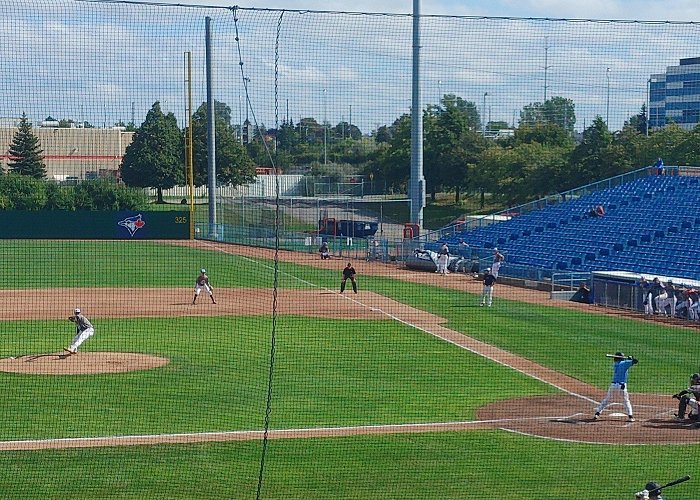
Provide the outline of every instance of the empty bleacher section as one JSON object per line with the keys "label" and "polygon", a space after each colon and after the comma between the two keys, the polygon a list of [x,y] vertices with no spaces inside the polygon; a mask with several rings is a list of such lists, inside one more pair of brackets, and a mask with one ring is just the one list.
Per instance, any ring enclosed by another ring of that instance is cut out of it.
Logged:
{"label": "empty bleacher section", "polygon": [[[609,188],[574,197],[551,206],[513,217],[509,220],[450,234],[433,243],[426,244],[426,248],[434,249],[444,242],[456,248],[463,239],[471,249],[486,255],[494,246],[507,255],[508,264],[501,272],[515,276],[527,269],[535,270],[535,278],[551,278],[552,273],[569,272],[612,271],[620,270],[652,275],[673,276],[700,279],[700,210],[700,177],[689,175],[663,176],[649,175]],[[589,211],[599,204],[605,208],[605,216],[592,216]]]}

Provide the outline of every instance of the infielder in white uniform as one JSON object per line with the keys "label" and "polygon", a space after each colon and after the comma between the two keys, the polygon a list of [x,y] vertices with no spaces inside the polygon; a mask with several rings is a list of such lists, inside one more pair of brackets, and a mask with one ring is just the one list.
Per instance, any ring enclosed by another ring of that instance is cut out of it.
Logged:
{"label": "infielder in white uniform", "polygon": [[202,289],[204,289],[209,293],[212,303],[216,304],[213,294],[213,288],[209,282],[209,278],[206,273],[206,269],[201,269],[200,273],[196,279],[194,293],[192,304],[195,304],[197,298],[201,292]]}
{"label": "infielder in white uniform", "polygon": [[82,343],[94,334],[94,328],[90,321],[81,312],[80,308],[75,308],[74,315],[69,317],[69,321],[74,322],[76,326],[76,333],[69,347],[64,348],[65,351],[72,355],[77,353],[78,349]]}

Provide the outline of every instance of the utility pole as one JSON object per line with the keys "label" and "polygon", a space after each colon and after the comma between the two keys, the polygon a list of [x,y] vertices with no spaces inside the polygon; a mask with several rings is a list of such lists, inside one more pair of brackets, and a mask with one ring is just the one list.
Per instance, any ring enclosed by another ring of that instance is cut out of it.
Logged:
{"label": "utility pole", "polygon": [[609,129],[609,119],[610,97],[610,68],[609,66],[606,70],[607,84],[607,90],[606,111],[606,124]]}
{"label": "utility pole", "polygon": [[548,37],[545,37],[545,44],[544,48],[545,52],[544,73],[544,96],[543,103],[547,101],[547,78],[548,70],[551,66],[548,66],[548,52],[549,48],[548,41]]}

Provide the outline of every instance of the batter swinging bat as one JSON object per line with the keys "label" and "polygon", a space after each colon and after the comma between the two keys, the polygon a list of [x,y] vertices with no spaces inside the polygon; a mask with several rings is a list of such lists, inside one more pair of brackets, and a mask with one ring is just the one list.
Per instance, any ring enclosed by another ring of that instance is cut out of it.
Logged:
{"label": "batter swinging bat", "polygon": [[652,491],[658,492],[665,488],[667,488],[681,483],[689,480],[690,476],[687,475],[661,486],[657,489]]}

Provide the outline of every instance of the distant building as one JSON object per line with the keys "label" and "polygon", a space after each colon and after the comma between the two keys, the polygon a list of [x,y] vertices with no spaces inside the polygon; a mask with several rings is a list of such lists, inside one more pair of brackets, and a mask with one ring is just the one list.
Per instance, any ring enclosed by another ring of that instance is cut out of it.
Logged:
{"label": "distant building", "polygon": [[679,66],[669,66],[664,74],[652,74],[649,81],[649,127],[658,128],[674,123],[685,129],[691,129],[700,123],[700,57],[681,59]]}
{"label": "distant building", "polygon": [[[126,148],[132,142],[134,133],[124,131],[122,126],[109,129],[95,128],[64,128],[40,126],[33,127],[32,131],[39,141],[47,171],[47,178],[59,181],[94,179],[104,177],[116,177]],[[10,124],[10,119],[1,119],[0,124],[0,167],[7,172],[9,160],[9,149],[16,131],[17,118],[14,124]]]}

